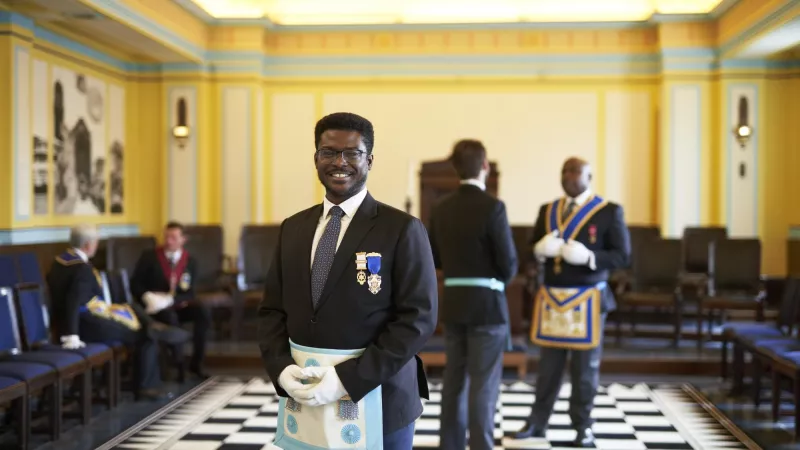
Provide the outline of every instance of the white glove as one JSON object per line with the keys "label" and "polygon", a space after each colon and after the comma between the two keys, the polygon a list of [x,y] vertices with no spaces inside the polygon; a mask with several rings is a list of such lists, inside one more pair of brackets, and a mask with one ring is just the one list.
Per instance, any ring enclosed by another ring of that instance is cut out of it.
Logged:
{"label": "white glove", "polygon": [[306,400],[313,399],[313,395],[310,394],[307,389],[308,386],[303,384],[302,381],[308,380],[312,377],[306,375],[300,367],[296,365],[290,365],[283,370],[278,379],[279,386],[285,390],[289,395],[291,397],[301,403]]}
{"label": "white glove", "polygon": [[312,406],[319,406],[328,404],[339,400],[348,395],[336,372],[335,367],[331,366],[325,367],[309,367],[302,369],[303,373],[318,382],[303,387],[312,398],[305,400],[297,400],[302,404],[306,404]]}
{"label": "white glove", "polygon": [[571,240],[562,248],[561,253],[563,260],[572,265],[581,266],[590,265],[593,258],[593,253],[583,244],[575,240]]}
{"label": "white glove", "polygon": [[78,335],[67,335],[60,338],[62,344],[62,348],[67,349],[73,350],[85,347],[87,345],[81,341]]}
{"label": "white glove", "polygon": [[546,235],[535,244],[534,251],[535,255],[539,258],[556,258],[561,252],[561,250],[565,243],[563,239],[558,237],[559,231],[555,230],[551,233]]}
{"label": "white glove", "polygon": [[147,291],[142,297],[142,299],[145,304],[147,314],[155,314],[164,309],[173,305],[175,299],[171,295],[164,293],[158,293]]}

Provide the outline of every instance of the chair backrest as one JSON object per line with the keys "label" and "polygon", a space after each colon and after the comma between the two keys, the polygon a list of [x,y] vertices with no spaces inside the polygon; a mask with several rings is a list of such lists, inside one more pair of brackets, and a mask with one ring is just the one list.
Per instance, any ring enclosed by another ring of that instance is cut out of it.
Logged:
{"label": "chair backrest", "polygon": [[241,289],[246,290],[259,289],[263,287],[277,247],[280,233],[280,225],[244,225],[242,229],[237,264],[241,279]]}
{"label": "chair backrest", "polygon": [[120,304],[131,303],[132,299],[127,271],[123,269],[116,271],[110,271],[106,273],[108,287],[110,294],[109,298],[111,303],[116,303]]}
{"label": "chair backrest", "polygon": [[657,240],[661,238],[661,234],[660,230],[657,226],[645,225],[632,225],[628,226],[631,248],[631,256],[629,259],[629,268],[633,268],[633,261],[637,252],[637,248],[641,247],[645,243],[652,240]]}
{"label": "chair backrest", "polygon": [[20,341],[19,330],[17,319],[16,309],[13,298],[13,292],[11,287],[0,287],[0,357],[21,352],[22,345]]}
{"label": "chair backrest", "polygon": [[40,267],[37,255],[32,252],[24,252],[16,255],[16,260],[19,272],[20,278],[18,282],[21,283],[44,284],[44,279]]}
{"label": "chair backrest", "polygon": [[0,286],[13,286],[19,282],[19,279],[16,266],[13,255],[0,255]]}
{"label": "chair backrest", "polygon": [[723,239],[711,243],[709,247],[709,255],[710,291],[712,295],[718,291],[741,291],[749,293],[754,293],[759,291],[761,287],[761,244],[759,239]]}
{"label": "chair backrest", "polygon": [[779,327],[791,329],[793,328],[797,317],[798,309],[800,309],[800,279],[791,277],[787,277],[784,284],[784,288],[781,299],[778,312],[777,323]]}
{"label": "chair backrest", "polygon": [[188,225],[183,228],[186,239],[185,247],[197,262],[197,273],[194,282],[195,290],[202,291],[216,288],[220,277],[223,272],[224,252],[224,239],[222,227],[218,225]]}
{"label": "chair backrest", "polygon": [[102,282],[103,300],[108,304],[112,304],[112,295],[109,284],[109,280],[108,275],[106,271],[100,271],[100,275]]}
{"label": "chair backrest", "polygon": [[115,271],[123,269],[132,274],[136,264],[144,251],[156,248],[156,239],[152,236],[131,236],[129,237],[119,237],[109,238],[106,248],[106,258],[107,262],[106,267],[106,271]]}
{"label": "chair backrest", "polygon": [[683,234],[684,256],[684,268],[687,273],[700,273],[705,274],[709,272],[709,245],[715,241],[727,238],[727,229],[724,227],[685,227]]}
{"label": "chair backrest", "polygon": [[50,335],[48,323],[49,319],[44,305],[42,287],[35,284],[18,284],[14,290],[16,304],[21,325],[23,349],[29,350],[50,341]]}
{"label": "chair backrest", "polygon": [[648,291],[652,290],[665,291],[671,291],[678,288],[680,276],[682,271],[682,241],[677,239],[649,239],[641,241],[635,252],[636,254],[632,270],[632,289],[636,291]]}
{"label": "chair backrest", "polygon": [[509,326],[512,336],[526,335],[527,331],[527,324],[526,317],[523,312],[524,308],[524,292],[527,286],[526,280],[524,276],[515,276],[506,287],[506,300],[508,305],[509,317]]}

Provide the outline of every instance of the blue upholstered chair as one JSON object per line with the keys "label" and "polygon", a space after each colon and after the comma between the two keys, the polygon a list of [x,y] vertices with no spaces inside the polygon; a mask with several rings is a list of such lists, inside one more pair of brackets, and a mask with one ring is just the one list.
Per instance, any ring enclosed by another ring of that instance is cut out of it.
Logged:
{"label": "blue upholstered chair", "polygon": [[92,369],[105,370],[108,392],[106,398],[109,410],[112,406],[112,392],[116,385],[114,378],[115,374],[113,359],[113,352],[107,345],[96,343],[87,343],[84,348],[73,350],[63,349],[60,344],[54,344],[50,342],[49,316],[43,301],[43,287],[33,284],[19,284],[15,290],[15,296],[19,319],[22,325],[22,337],[23,349],[30,354],[62,354],[67,355],[71,358],[78,357],[84,361],[85,369],[82,374],[80,394],[82,415],[81,419],[84,424],[88,423],[91,417],[92,389]]}
{"label": "blue upholstered chair", "polygon": [[[60,434],[61,418],[61,388],[58,371],[49,364],[24,360],[20,359],[21,347],[19,332],[11,288],[5,287],[0,287],[0,377],[9,378],[24,382],[28,386],[28,394],[37,394],[49,389],[50,397],[49,410],[52,439],[58,439]],[[23,400],[25,404],[21,408],[22,416],[20,420],[24,425],[20,441],[23,449],[27,449],[30,418],[30,396],[26,396]]]}
{"label": "blue upholstered chair", "polygon": [[18,448],[27,448],[30,431],[30,423],[28,409],[29,405],[27,388],[25,382],[15,378],[0,376],[0,404],[11,403],[13,408],[10,412],[16,421],[17,442]]}
{"label": "blue upholstered chair", "polygon": [[771,366],[773,379],[772,386],[772,410],[773,420],[777,421],[780,414],[780,403],[782,382],[785,377],[792,381],[793,401],[795,407],[794,415],[795,429],[795,439],[800,441],[800,351],[782,353],[771,361]]}
{"label": "blue upholstered chair", "polygon": [[[727,350],[729,341],[733,343],[734,355],[734,364],[743,365],[743,351],[748,350],[752,351],[758,346],[758,342],[767,343],[774,345],[793,340],[791,337],[800,303],[800,280],[792,278],[787,278],[785,284],[776,322],[732,322],[724,325],[722,331],[722,373],[723,379],[727,377]],[[742,376],[742,367],[736,366],[737,375]],[[739,383],[742,381],[735,378],[734,383]]]}

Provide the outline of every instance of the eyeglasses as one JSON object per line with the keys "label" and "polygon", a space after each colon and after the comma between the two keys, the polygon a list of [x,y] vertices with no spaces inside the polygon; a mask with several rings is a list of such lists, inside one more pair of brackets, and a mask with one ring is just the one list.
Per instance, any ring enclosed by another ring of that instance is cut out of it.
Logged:
{"label": "eyeglasses", "polygon": [[321,162],[329,163],[334,161],[338,158],[340,154],[343,156],[345,161],[352,164],[357,163],[360,161],[365,152],[360,150],[350,149],[341,151],[328,149],[317,150],[317,156]]}

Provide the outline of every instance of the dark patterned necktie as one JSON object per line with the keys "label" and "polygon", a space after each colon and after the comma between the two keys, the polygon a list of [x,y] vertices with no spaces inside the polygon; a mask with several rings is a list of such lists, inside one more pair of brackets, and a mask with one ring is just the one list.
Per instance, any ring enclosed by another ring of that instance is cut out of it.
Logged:
{"label": "dark patterned necktie", "polygon": [[320,298],[336,253],[336,247],[341,228],[341,219],[344,213],[340,206],[335,206],[330,209],[329,214],[330,218],[320,239],[317,245],[311,271],[312,293],[312,299],[315,309]]}
{"label": "dark patterned necktie", "polygon": [[574,210],[576,205],[574,200],[570,200],[563,212],[561,218],[562,222],[566,221],[572,213]]}

